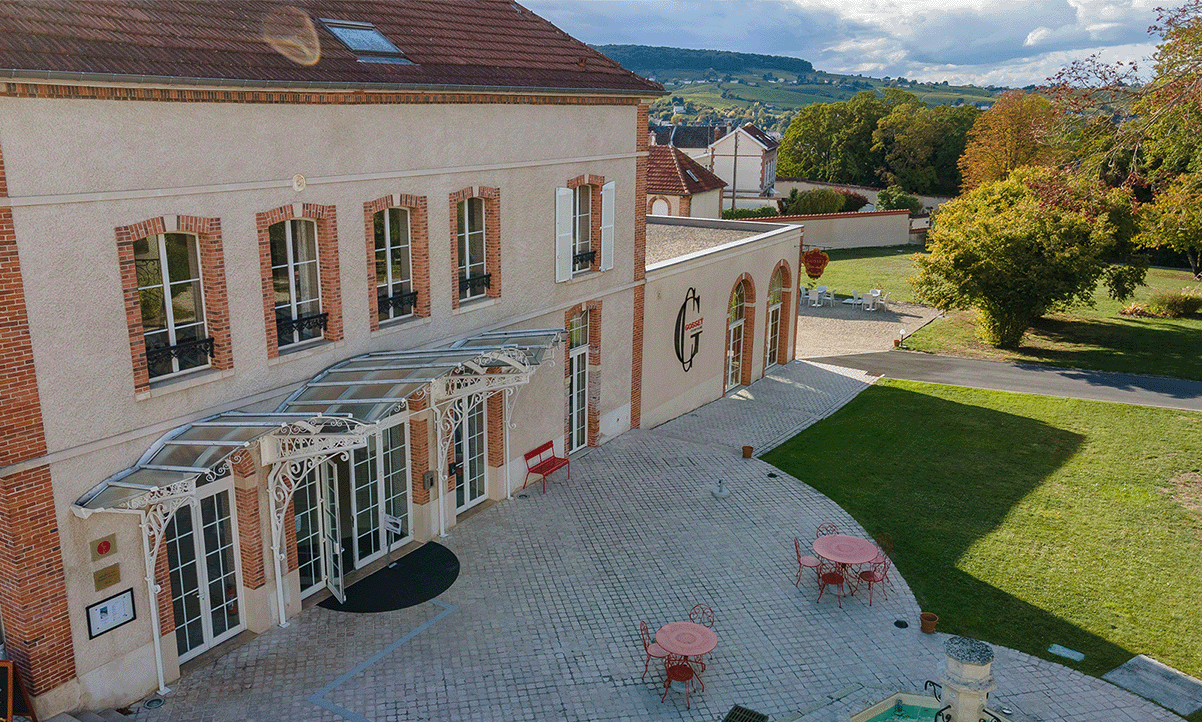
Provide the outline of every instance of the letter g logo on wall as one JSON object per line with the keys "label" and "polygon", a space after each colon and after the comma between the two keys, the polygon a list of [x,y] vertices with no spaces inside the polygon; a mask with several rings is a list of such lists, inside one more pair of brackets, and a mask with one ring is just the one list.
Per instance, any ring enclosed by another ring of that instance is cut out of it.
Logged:
{"label": "letter g logo on wall", "polygon": [[678,313],[675,326],[674,343],[676,355],[681,364],[684,371],[688,372],[691,368],[699,347],[699,339],[703,329],[703,319],[700,315],[700,300],[694,288],[690,287]]}

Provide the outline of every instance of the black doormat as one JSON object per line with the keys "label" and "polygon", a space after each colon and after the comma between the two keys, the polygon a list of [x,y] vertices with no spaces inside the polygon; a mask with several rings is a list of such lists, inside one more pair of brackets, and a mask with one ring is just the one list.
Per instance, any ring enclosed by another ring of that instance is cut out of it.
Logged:
{"label": "black doormat", "polygon": [[332,597],[318,603],[321,607],[337,611],[357,613],[375,613],[407,608],[433,599],[451,586],[457,578],[460,570],[459,559],[449,549],[435,542],[428,542],[421,547],[346,589],[346,603],[340,603]]}

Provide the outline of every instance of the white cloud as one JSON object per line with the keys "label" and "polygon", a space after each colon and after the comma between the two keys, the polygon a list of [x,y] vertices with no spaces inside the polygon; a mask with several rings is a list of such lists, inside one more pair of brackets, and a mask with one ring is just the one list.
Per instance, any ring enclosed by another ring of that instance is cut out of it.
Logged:
{"label": "white cloud", "polygon": [[1125,60],[1142,60],[1151,54],[1153,40],[1145,32],[1154,19],[1153,0],[804,0],[529,0],[524,4],[580,39],[596,44],[619,43],[728,50],[800,57],[811,61],[816,69],[840,73],[903,76],[913,79],[1022,86],[1041,83],[1071,60],[1098,53]]}

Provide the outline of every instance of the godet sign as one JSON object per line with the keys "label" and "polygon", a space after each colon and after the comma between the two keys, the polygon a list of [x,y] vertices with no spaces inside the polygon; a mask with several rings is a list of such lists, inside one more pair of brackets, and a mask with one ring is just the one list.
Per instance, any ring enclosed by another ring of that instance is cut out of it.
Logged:
{"label": "godet sign", "polygon": [[690,288],[681,306],[676,319],[674,341],[676,356],[681,363],[684,371],[688,372],[691,368],[699,347],[699,339],[703,329],[703,318],[700,314],[700,300],[694,288]]}

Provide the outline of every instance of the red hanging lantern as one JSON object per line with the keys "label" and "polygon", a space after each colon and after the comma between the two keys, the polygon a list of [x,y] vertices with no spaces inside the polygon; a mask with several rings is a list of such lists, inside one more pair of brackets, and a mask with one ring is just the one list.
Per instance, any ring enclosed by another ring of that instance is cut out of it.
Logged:
{"label": "red hanging lantern", "polygon": [[805,268],[807,276],[812,279],[818,279],[822,274],[829,261],[829,255],[818,249],[811,249],[803,254],[802,258]]}

